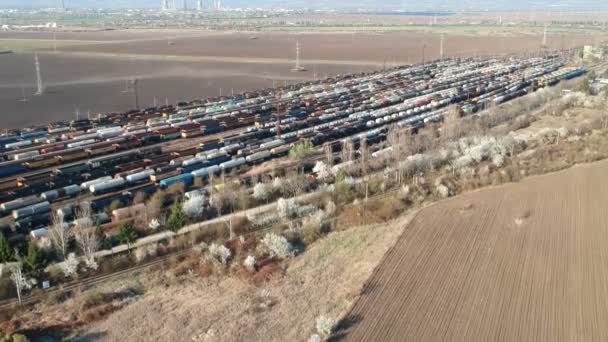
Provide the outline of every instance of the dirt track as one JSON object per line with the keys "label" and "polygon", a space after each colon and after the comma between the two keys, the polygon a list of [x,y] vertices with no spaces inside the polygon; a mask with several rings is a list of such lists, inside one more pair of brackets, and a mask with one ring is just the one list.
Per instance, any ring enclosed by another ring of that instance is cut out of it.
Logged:
{"label": "dirt track", "polygon": [[573,168],[553,175],[531,178],[519,183],[460,196],[423,210],[409,226],[370,280],[369,286],[355,306],[346,322],[351,327],[344,332],[347,341],[604,341],[608,338],[608,237],[606,207],[608,199],[608,184],[605,177],[608,161]]}

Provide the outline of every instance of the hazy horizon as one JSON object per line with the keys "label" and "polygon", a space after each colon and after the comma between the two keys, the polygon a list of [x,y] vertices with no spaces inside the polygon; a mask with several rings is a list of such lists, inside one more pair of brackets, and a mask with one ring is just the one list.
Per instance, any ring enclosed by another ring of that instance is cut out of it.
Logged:
{"label": "hazy horizon", "polygon": [[[608,9],[608,2],[599,2],[587,0],[559,0],[555,1],[547,0],[528,1],[522,0],[498,0],[490,2],[479,0],[466,0],[462,1],[448,0],[428,0],[423,3],[398,0],[360,0],[356,1],[342,0],[254,0],[250,1],[238,0],[224,0],[224,7],[241,8],[245,7],[256,8],[269,8],[274,7],[293,8],[328,9],[358,9],[381,10],[442,10],[493,11],[506,10],[511,11],[548,10],[555,11]],[[67,7],[80,8],[98,8],[102,9],[123,8],[156,8],[160,7],[161,0],[64,0]],[[61,6],[61,0],[1,0],[0,8],[49,8]],[[188,4],[194,5],[196,0],[187,0]],[[180,7],[184,0],[175,0]]]}

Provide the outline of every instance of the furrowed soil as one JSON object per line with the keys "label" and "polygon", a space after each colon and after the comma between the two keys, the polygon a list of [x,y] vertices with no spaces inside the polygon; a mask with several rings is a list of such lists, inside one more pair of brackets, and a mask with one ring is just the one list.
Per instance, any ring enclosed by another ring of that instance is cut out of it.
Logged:
{"label": "furrowed soil", "polygon": [[530,178],[518,183],[466,194],[439,203],[420,211],[374,273],[365,289],[344,322],[339,336],[351,341],[603,341],[608,339],[608,249],[608,219],[606,204],[608,200],[607,160],[591,164],[580,165],[558,173]]}

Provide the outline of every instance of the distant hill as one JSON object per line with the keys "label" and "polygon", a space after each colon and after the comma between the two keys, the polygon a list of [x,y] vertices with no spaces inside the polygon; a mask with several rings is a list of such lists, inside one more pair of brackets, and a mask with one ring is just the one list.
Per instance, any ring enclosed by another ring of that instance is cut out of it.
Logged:
{"label": "distant hill", "polygon": [[[492,1],[476,0],[432,0],[420,1],[398,0],[252,0],[248,1],[242,0],[224,0],[225,6],[230,7],[279,7],[325,9],[396,9],[419,10],[437,10],[441,9],[464,10],[555,10],[588,9],[608,9],[608,1],[584,0],[539,0],[535,1],[523,0],[496,0]],[[160,7],[161,0],[65,0],[67,6],[74,7],[103,8],[144,8]],[[58,7],[62,0],[1,0],[0,8],[15,7]],[[187,0],[190,5],[194,6],[196,0]],[[179,5],[184,0],[176,0]]]}

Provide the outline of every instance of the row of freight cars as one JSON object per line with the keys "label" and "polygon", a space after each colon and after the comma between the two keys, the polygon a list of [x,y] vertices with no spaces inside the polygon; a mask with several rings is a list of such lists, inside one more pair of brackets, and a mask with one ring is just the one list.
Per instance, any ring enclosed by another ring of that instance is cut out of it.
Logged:
{"label": "row of freight cars", "polygon": [[[83,189],[80,182],[80,191],[91,191],[93,207],[99,211],[115,200],[126,203],[139,191],[153,193],[158,187],[165,188],[177,183],[192,184],[195,178],[232,170],[286,154],[293,144],[307,138],[316,145],[348,137],[356,143],[364,138],[373,144],[384,139],[388,125],[397,124],[402,127],[416,128],[430,121],[442,120],[446,105],[465,102],[482,94],[495,95],[497,90],[506,89],[526,80],[518,71],[530,69],[538,71],[556,64],[556,60],[536,59],[523,64],[505,64],[471,62],[466,68],[474,69],[463,75],[447,73],[448,67],[458,68],[448,61],[423,68],[415,67],[392,71],[386,74],[367,75],[354,79],[345,79],[337,82],[333,87],[314,85],[303,86],[282,97],[281,101],[288,114],[265,121],[255,121],[257,128],[202,144],[198,149],[191,149],[178,156],[159,154],[150,158],[163,158],[159,163],[151,162],[147,165],[137,165],[140,155],[125,151],[85,163],[90,171],[101,168],[114,167],[101,181],[89,184]],[[202,115],[199,106],[187,110],[187,117],[191,119],[190,115]],[[183,111],[168,120],[179,125]],[[51,202],[63,196],[55,195],[51,189],[48,196]],[[267,100],[258,100],[250,103],[258,107]],[[124,170],[116,170],[120,166],[124,166]],[[439,78],[443,82],[433,82]],[[206,108],[204,114],[210,113]],[[256,114],[254,121],[260,117]]]}
{"label": "row of freight cars", "polygon": [[[453,97],[449,100],[445,98],[439,101],[433,101],[429,98],[422,99],[418,99],[407,108],[397,108],[400,113],[392,113],[391,117],[378,118],[376,114],[372,115],[376,117],[375,121],[368,121],[366,126],[370,127],[391,121],[390,119],[409,117],[405,123],[412,123],[419,119],[429,120],[421,113],[432,108],[436,108],[440,105],[442,106],[447,104],[448,102],[452,103],[461,99],[464,96],[460,95],[460,97]],[[283,135],[286,138],[292,138],[296,136],[300,137],[301,131],[311,129],[302,129],[297,132],[291,132],[294,125],[299,123],[292,121],[292,124],[280,125],[283,132],[287,131],[287,133]],[[334,119],[340,116],[336,111],[334,114],[327,114],[320,116],[315,123],[310,120],[299,122],[306,127],[323,120]],[[335,127],[330,124],[323,124],[321,125],[315,126],[315,130],[319,127],[325,125],[325,128],[330,128]],[[404,96],[392,96],[398,101],[402,100]],[[412,96],[418,95],[422,92],[414,93],[416,92],[408,94]],[[314,141],[319,142],[319,136],[316,136]],[[385,100],[384,105],[392,103],[386,100]],[[341,114],[349,114],[348,109]],[[355,109],[366,109],[370,106],[364,107]],[[365,115],[365,113],[361,114],[359,113],[355,115]],[[418,114],[420,115],[413,116],[410,114]],[[342,119],[343,122],[349,120],[347,119]],[[284,122],[288,122],[290,120],[284,120]],[[295,120],[295,117],[289,118]],[[334,123],[335,123],[340,120],[335,120]]]}

